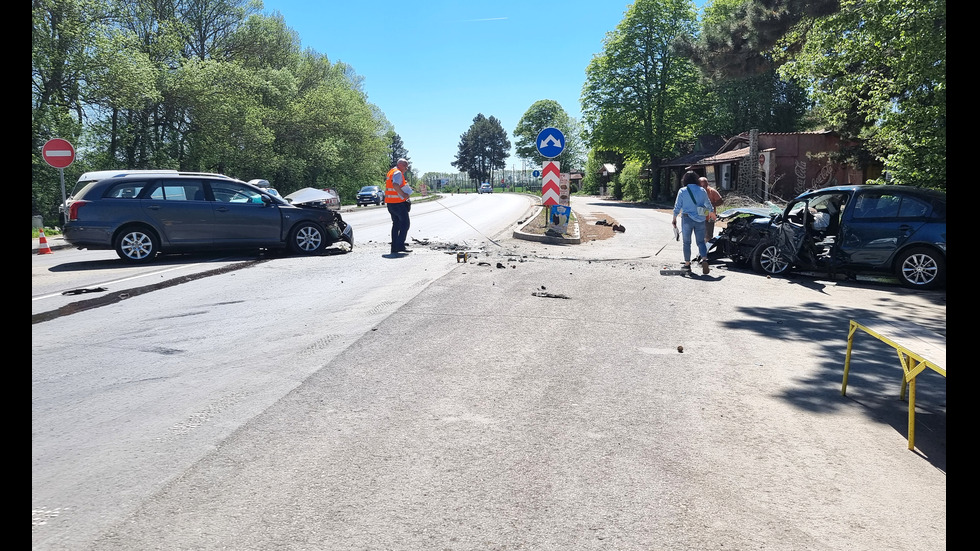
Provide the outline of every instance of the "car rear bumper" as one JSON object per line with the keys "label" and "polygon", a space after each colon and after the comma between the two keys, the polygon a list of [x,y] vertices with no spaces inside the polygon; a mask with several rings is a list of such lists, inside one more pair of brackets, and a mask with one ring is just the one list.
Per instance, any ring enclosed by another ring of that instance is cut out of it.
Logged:
{"label": "car rear bumper", "polygon": [[113,249],[112,236],[112,232],[110,228],[97,226],[69,223],[64,226],[63,236],[66,242],[77,248],[96,249]]}

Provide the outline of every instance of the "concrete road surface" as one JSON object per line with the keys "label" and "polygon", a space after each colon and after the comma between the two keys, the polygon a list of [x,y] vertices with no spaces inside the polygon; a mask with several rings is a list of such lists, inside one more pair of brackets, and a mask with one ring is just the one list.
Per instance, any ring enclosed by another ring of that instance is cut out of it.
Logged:
{"label": "concrete road surface", "polygon": [[[595,201],[575,208],[607,213],[628,228],[606,243],[559,247],[507,240],[470,263],[455,266],[310,375],[297,388],[254,417],[99,535],[90,549],[398,549],[821,550],[946,549],[945,379],[927,374],[919,379],[917,451],[906,450],[904,404],[896,399],[902,374],[892,351],[867,340],[858,341],[847,398],[839,394],[848,317],[916,320],[945,335],[945,292],[914,294],[895,286],[831,282],[807,278],[772,279],[718,265],[708,277],[660,276],[663,263],[680,261],[679,244],[669,242],[669,216]],[[44,526],[34,526],[34,548],[58,549],[58,543],[43,540]],[[412,254],[436,264],[448,261],[443,253],[424,249]]]}

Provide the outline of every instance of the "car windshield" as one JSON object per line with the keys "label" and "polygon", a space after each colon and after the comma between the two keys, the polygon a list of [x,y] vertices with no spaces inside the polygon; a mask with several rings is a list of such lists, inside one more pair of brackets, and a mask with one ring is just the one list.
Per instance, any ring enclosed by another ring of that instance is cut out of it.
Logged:
{"label": "car windshield", "polygon": [[363,193],[372,193],[380,189],[376,186],[366,186],[361,188],[360,192]]}

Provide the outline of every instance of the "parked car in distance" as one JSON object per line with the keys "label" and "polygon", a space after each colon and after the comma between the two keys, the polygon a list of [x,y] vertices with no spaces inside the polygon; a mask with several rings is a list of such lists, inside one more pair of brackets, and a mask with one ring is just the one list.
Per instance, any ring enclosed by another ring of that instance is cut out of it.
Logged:
{"label": "parked car in distance", "polygon": [[736,209],[722,212],[720,217],[728,226],[713,241],[714,248],[738,263],[751,264],[757,271],[778,276],[792,269],[848,275],[864,272],[893,273],[904,286],[928,290],[943,285],[946,279],[946,194],[938,191],[904,186],[854,185],[807,191],[791,201],[781,213],[771,215],[764,210]]}
{"label": "parked car in distance", "polygon": [[66,241],[81,249],[115,249],[119,257],[128,262],[140,263],[152,261],[158,253],[208,249],[287,248],[298,254],[318,254],[328,245],[341,241],[353,244],[353,230],[329,204],[337,195],[309,188],[309,201],[295,200],[291,203],[247,183],[219,175],[196,174],[145,174],[109,178],[86,184],[68,205],[68,220],[63,231]]}
{"label": "parked car in distance", "polygon": [[493,193],[493,188],[491,184],[489,183],[482,183],[478,189],[478,193],[480,194],[487,193]]}
{"label": "parked car in distance", "polygon": [[364,186],[359,191],[356,198],[357,206],[362,206],[370,204],[379,205],[383,203],[385,198],[384,190],[379,186]]}

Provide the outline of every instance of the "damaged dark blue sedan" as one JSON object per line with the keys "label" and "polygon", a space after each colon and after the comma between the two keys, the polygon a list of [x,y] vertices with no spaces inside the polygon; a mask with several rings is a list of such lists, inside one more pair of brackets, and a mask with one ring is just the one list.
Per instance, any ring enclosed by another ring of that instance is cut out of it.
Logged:
{"label": "damaged dark blue sedan", "polygon": [[728,225],[713,241],[714,250],[738,263],[751,266],[759,272],[777,275],[796,270],[853,276],[858,273],[892,273],[905,286],[918,289],[931,289],[944,285],[946,280],[946,194],[940,191],[902,186],[855,185],[833,187],[808,191],[789,202],[782,212],[772,214],[756,209],[734,209],[721,213],[720,219]]}

